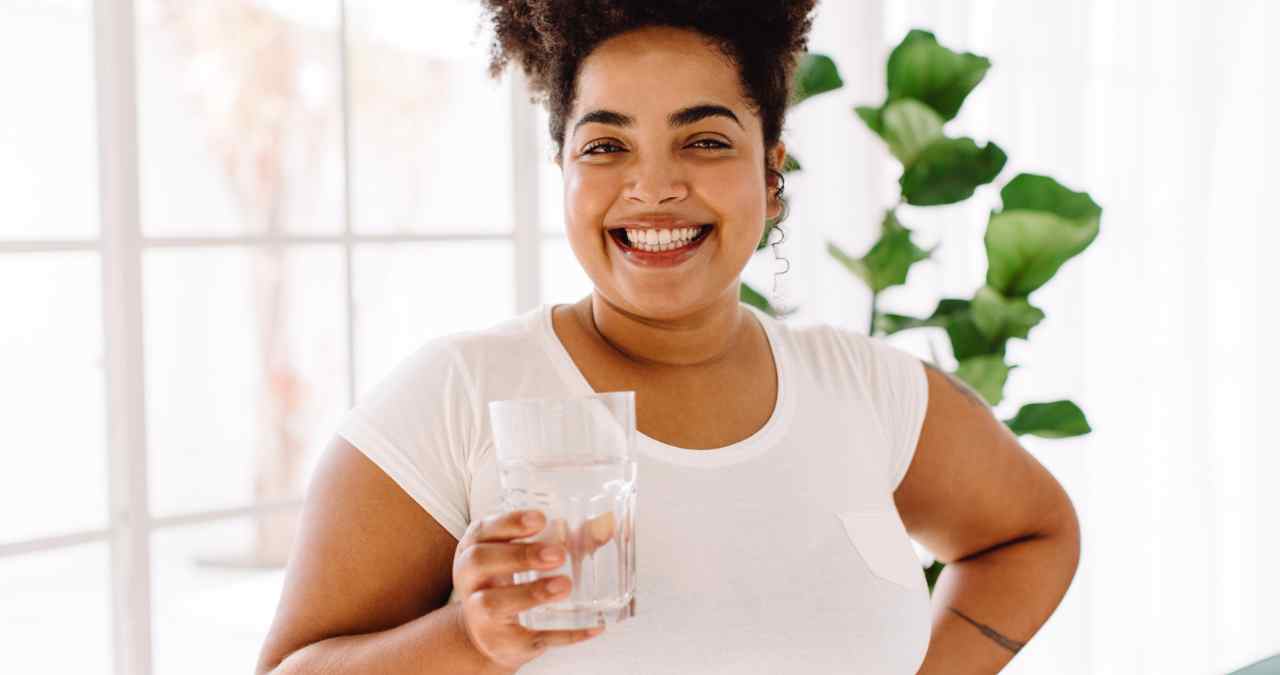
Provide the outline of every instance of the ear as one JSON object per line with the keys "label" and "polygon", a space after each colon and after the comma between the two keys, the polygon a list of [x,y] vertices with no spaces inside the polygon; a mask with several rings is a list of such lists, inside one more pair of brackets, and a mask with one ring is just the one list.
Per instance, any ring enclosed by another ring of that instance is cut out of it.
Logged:
{"label": "ear", "polygon": [[780,140],[768,151],[768,166],[781,170],[786,157],[786,148],[785,143]]}
{"label": "ear", "polygon": [[[774,198],[777,188],[777,184],[771,172],[767,172],[766,182],[768,186],[767,197],[766,218],[771,219],[779,217],[782,213],[782,205],[780,200]],[[767,166],[781,172],[786,156],[786,148],[784,142],[780,141],[768,151]]]}

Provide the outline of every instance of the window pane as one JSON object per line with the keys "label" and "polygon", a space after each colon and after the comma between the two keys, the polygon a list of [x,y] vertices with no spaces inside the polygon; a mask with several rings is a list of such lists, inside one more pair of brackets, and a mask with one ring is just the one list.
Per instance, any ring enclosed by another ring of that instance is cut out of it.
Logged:
{"label": "window pane", "polygon": [[543,303],[562,304],[576,302],[592,292],[593,284],[582,268],[565,238],[544,240],[542,247],[542,259],[541,263],[543,295]]}
{"label": "window pane", "polygon": [[46,0],[39,2],[0,3],[0,45],[4,45],[6,58],[0,60],[0,79],[7,92],[0,110],[0,187],[3,194],[4,216],[0,220],[0,238],[41,240],[97,237],[98,230],[95,99],[92,48],[93,44],[91,3],[86,0]]}
{"label": "window pane", "polygon": [[536,129],[539,151],[538,162],[539,212],[540,227],[542,231],[552,233],[561,233],[565,231],[563,196],[564,185],[562,171],[554,161],[556,150],[549,134],[549,115],[542,105],[536,107],[538,121]]}
{"label": "window pane", "polygon": [[96,252],[59,252],[0,255],[0,375],[0,415],[4,419],[5,465],[0,472],[0,541],[20,540],[69,531],[104,527],[106,519],[105,385],[102,368],[101,271]]}
{"label": "window pane", "polygon": [[480,3],[467,0],[398,3],[358,0],[347,3],[352,137],[352,208],[354,229],[359,233],[490,232],[511,230],[512,159],[509,117],[509,78],[493,81],[486,75],[488,33],[478,33]]}
{"label": "window pane", "polygon": [[9,673],[58,673],[109,674],[112,668],[108,551],[105,543],[96,543],[0,559],[0,633],[3,637],[3,671]]}
{"label": "window pane", "polygon": [[280,250],[264,248],[165,249],[144,251],[147,420],[150,455],[150,488],[153,513],[170,514],[300,496],[310,465],[330,435],[327,426],[347,404],[347,339],[342,249],[333,245]]}
{"label": "window pane", "polygon": [[268,556],[255,553],[259,547],[273,548],[271,542],[279,537],[273,527],[292,530],[297,518],[296,510],[253,519],[243,519],[158,531],[152,537],[154,672],[158,675],[216,675],[252,672],[282,591],[284,568],[256,563],[257,559]]}
{"label": "window pane", "polygon": [[357,391],[361,392],[378,381],[403,359],[430,338],[462,330],[483,328],[510,317],[514,309],[514,251],[510,242],[467,242],[447,244],[362,245],[357,248],[354,260],[356,319],[356,359]]}
{"label": "window pane", "polygon": [[139,0],[137,39],[142,226],[147,236],[219,236],[283,232],[336,233],[342,229],[342,130],[336,1],[255,3],[247,0],[200,0],[186,3]]}

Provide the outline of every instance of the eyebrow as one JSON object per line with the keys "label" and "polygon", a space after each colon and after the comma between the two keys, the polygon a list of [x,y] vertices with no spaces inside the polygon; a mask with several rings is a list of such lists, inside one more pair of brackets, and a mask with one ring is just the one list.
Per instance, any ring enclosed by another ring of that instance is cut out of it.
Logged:
{"label": "eyebrow", "polygon": [[[731,120],[741,128],[745,129],[736,115],[727,107],[715,104],[698,104],[680,109],[667,116],[667,123],[670,128],[686,126],[711,117],[724,117]],[[573,128],[573,132],[583,125],[591,122],[623,127],[630,127],[635,125],[635,118],[629,115],[608,109],[596,109],[586,113],[577,120]]]}

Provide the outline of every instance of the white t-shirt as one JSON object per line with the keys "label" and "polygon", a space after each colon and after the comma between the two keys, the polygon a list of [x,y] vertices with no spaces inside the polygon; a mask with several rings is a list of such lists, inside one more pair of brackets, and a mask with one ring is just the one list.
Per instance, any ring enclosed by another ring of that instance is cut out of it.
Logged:
{"label": "white t-shirt", "polygon": [[[520,669],[520,673],[568,675],[916,673],[930,638],[930,599],[921,563],[891,498],[914,453],[927,405],[927,382],[920,360],[880,339],[826,325],[790,326],[746,304],[765,327],[778,371],[777,402],[768,423],[747,439],[715,450],[683,450],[638,433],[636,616],[609,626],[604,633],[583,643],[552,648]],[[470,521],[500,510],[500,494],[487,403],[497,399],[586,396],[592,390],[553,331],[549,304],[485,329],[432,339],[396,367],[340,422],[339,433],[363,452],[458,539]]]}

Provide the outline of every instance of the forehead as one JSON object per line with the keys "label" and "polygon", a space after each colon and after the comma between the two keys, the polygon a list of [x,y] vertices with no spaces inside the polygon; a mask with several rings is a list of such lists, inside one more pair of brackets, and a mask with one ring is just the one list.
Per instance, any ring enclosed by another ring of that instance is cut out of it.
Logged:
{"label": "forehead", "polygon": [[[570,116],[570,123],[586,111],[601,108],[609,108],[634,115],[644,122],[646,118],[662,115],[696,101],[720,104],[740,112],[748,110],[738,70],[732,60],[702,36],[692,31],[666,27],[646,27],[616,36],[602,43],[582,61],[578,74],[575,100]],[[745,125],[751,115],[738,115]]]}

